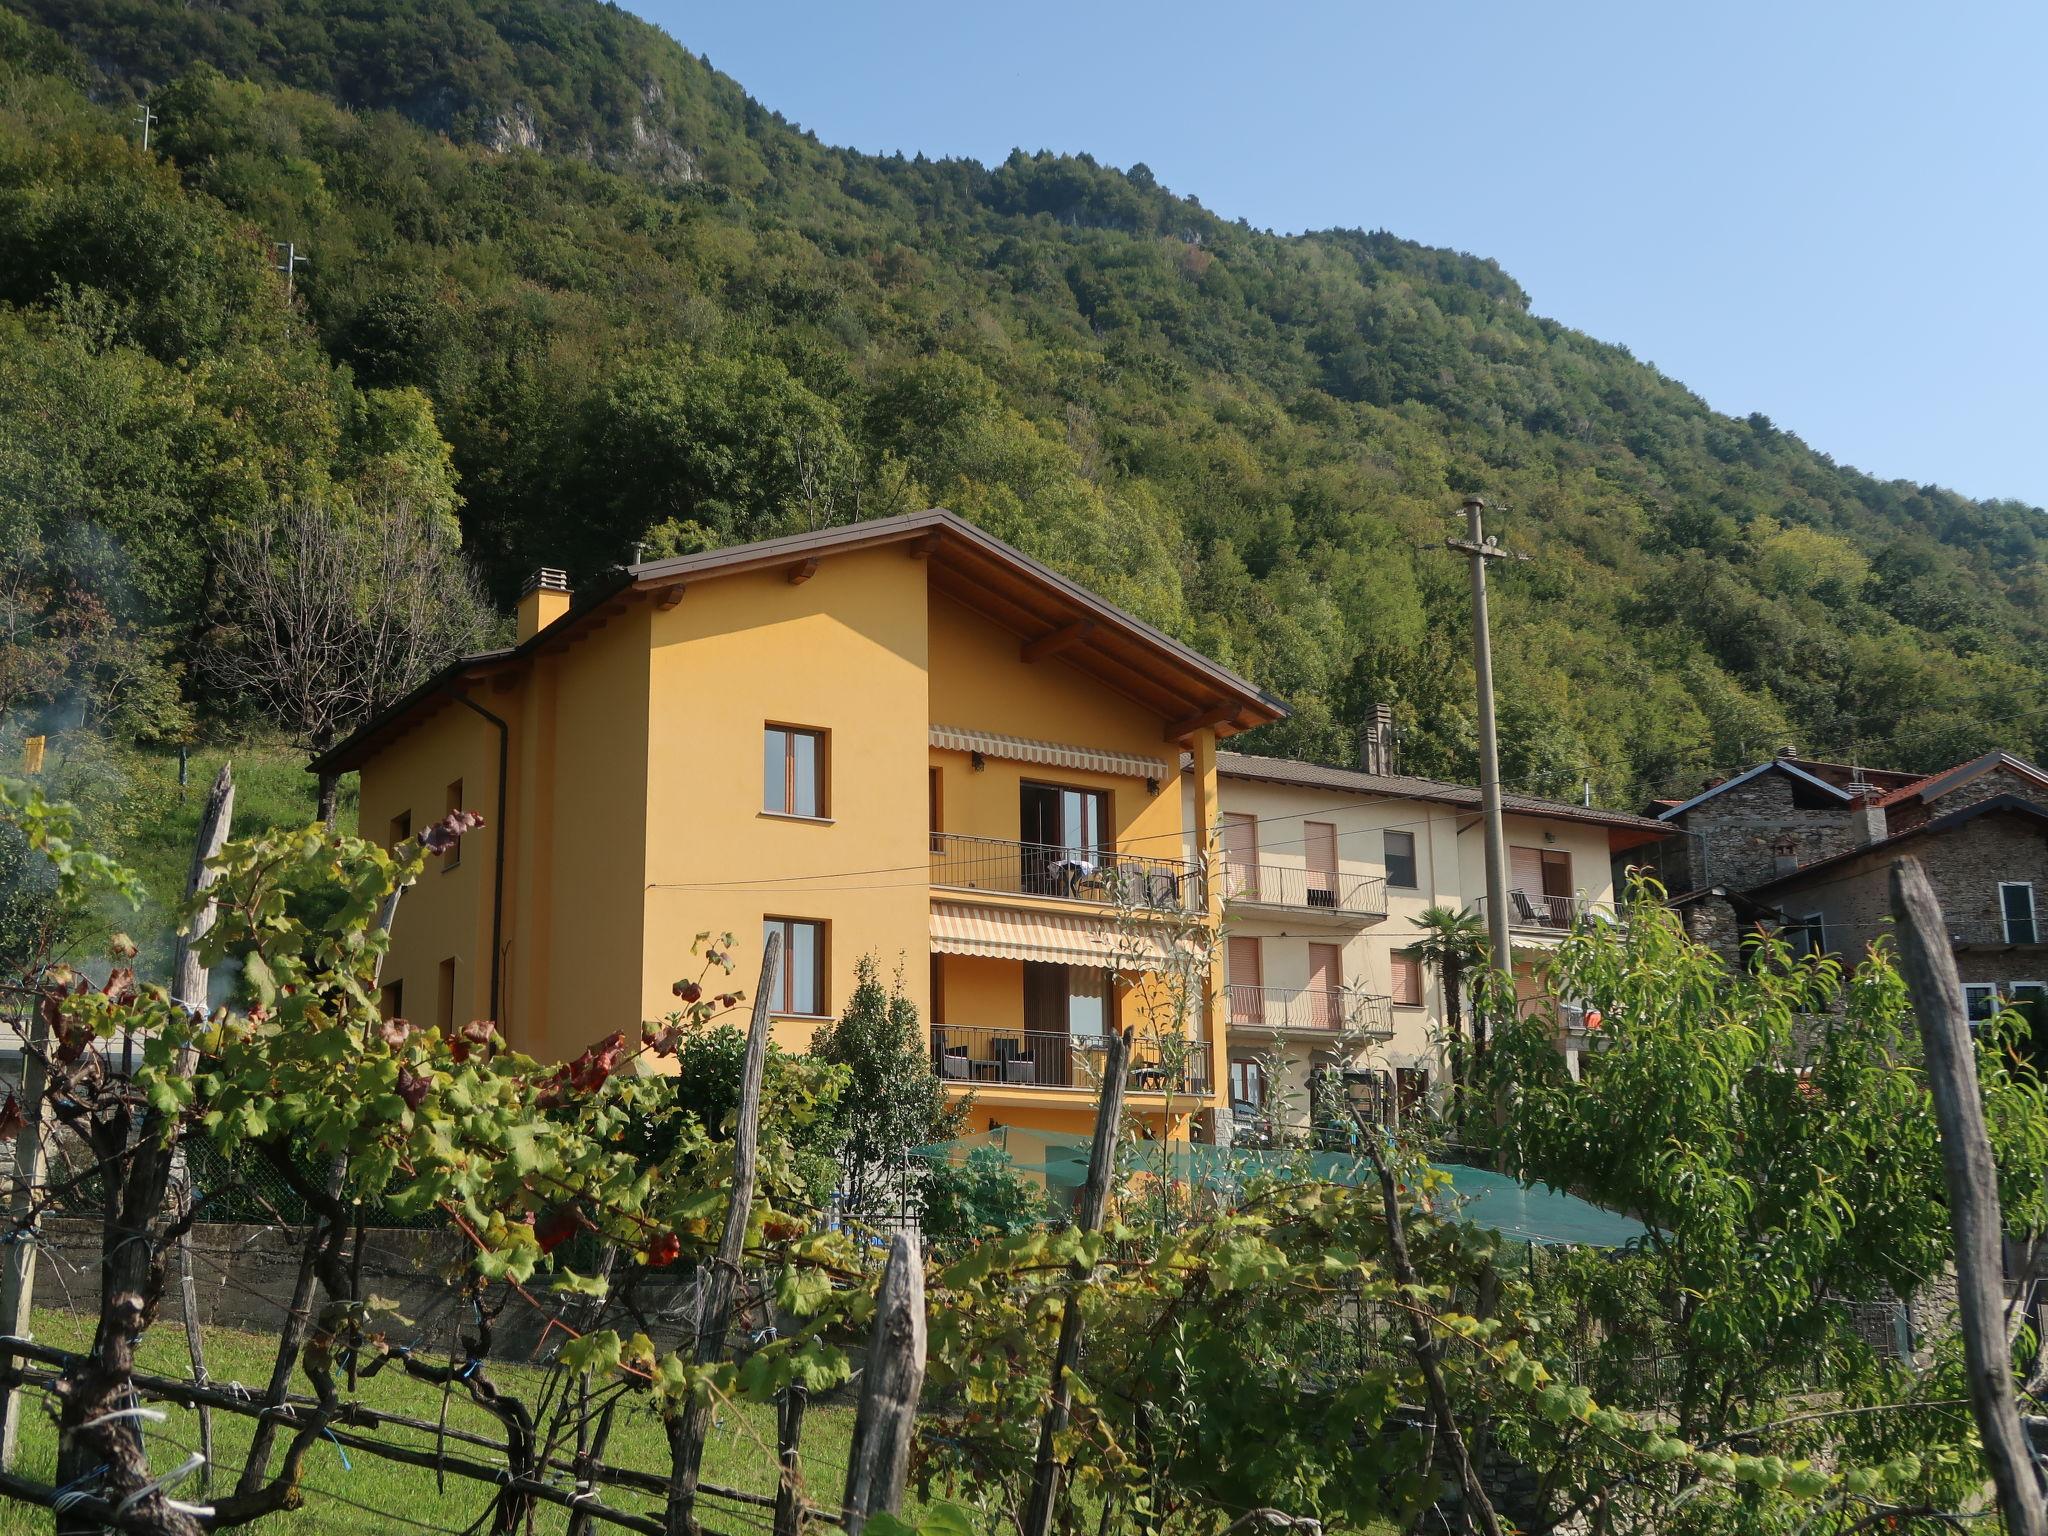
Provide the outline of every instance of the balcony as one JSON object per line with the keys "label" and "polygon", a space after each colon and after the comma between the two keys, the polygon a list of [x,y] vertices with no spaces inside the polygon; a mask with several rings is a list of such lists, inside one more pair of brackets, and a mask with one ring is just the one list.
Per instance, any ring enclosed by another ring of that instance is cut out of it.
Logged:
{"label": "balcony", "polygon": [[[936,1024],[930,1028],[933,1070],[947,1086],[974,1089],[1023,1088],[1054,1089],[1096,1094],[1101,1088],[1108,1043],[1106,1037],[1020,1029],[997,1029]],[[1209,1095],[1207,1050],[1198,1042],[1191,1042],[1187,1060],[1175,1068],[1161,1061],[1157,1045],[1134,1039],[1126,1071],[1126,1088],[1136,1092],[1166,1092],[1203,1098]]]}
{"label": "balcony", "polygon": [[[1508,893],[1510,930],[1515,933],[1559,937],[1585,922],[1616,924],[1620,921],[1612,903],[1578,896],[1556,896],[1511,889]],[[1474,898],[1468,909],[1483,920],[1486,916],[1486,897]]]}
{"label": "balcony", "polygon": [[930,835],[930,880],[933,885],[959,890],[1047,898],[1162,914],[1201,913],[1207,906],[1201,868],[1189,862],[1107,849],[1078,850],[1057,845],[938,832]]}
{"label": "balcony", "polygon": [[1303,867],[1226,862],[1221,869],[1226,903],[1238,907],[1278,908],[1294,915],[1308,914],[1359,926],[1384,920],[1387,915],[1386,883],[1383,877],[1355,875]]}
{"label": "balcony", "polygon": [[1233,983],[1226,986],[1229,1026],[1233,1029],[1253,1029],[1339,1035],[1359,1033],[1391,1034],[1390,998],[1350,988],[1318,989],[1292,989]]}

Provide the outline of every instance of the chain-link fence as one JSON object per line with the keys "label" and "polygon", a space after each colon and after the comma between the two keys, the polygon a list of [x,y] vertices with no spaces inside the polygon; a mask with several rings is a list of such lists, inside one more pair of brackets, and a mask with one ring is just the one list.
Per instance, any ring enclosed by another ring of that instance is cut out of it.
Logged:
{"label": "chain-link fence", "polygon": [[[248,1150],[229,1158],[205,1141],[188,1141],[183,1146],[184,1176],[200,1222],[298,1226],[310,1225],[316,1218],[308,1202],[269,1158]],[[59,1214],[94,1217],[105,1207],[105,1173],[82,1170],[70,1178],[53,1165],[50,1181],[56,1193],[55,1207]],[[362,1226],[432,1231],[448,1224],[447,1214],[433,1207],[419,1214],[401,1214],[381,1200],[359,1212]],[[315,1190],[325,1188],[331,1172],[327,1159],[294,1149],[293,1166],[300,1183]]]}

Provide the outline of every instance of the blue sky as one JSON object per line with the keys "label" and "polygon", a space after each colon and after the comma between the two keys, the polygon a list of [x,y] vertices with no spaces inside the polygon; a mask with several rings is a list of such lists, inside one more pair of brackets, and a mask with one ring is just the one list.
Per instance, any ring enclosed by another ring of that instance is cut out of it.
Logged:
{"label": "blue sky", "polygon": [[2048,260],[2048,119],[2039,66],[2048,55],[2048,4],[1718,0],[1701,5],[1435,0],[1434,4],[1041,2],[1029,7],[899,0],[831,4],[760,0],[722,7],[628,0],[763,101],[831,143],[997,161],[1014,146],[1088,152],[1119,167],[1143,160],[1164,183],[1224,215],[1283,231],[1356,224],[1496,258],[1531,294],[1536,311],[1627,347],[1731,414],[1760,410],[1838,460],[1878,474],[2048,505]]}

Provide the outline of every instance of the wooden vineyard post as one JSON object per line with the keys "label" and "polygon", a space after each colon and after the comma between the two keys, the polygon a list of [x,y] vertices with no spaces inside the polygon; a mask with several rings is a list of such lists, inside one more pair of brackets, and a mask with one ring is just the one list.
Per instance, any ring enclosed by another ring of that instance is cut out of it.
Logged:
{"label": "wooden vineyard post", "polygon": [[[781,934],[770,933],[765,943],[758,988],[754,997],[734,1131],[733,1173],[725,1223],[715,1257],[699,1279],[699,1320],[694,1357],[700,1365],[715,1362],[723,1352],[732,1314],[755,1186],[760,1102],[772,1019],[771,1004],[781,961]],[[709,1400],[693,1401],[668,1424],[671,1468],[665,1515],[667,1536],[696,1536],[695,1504],[705,1439],[711,1426],[713,1404]]]}
{"label": "wooden vineyard post", "polygon": [[843,1520],[846,1536],[859,1536],[869,1516],[879,1511],[899,1513],[925,1368],[927,1341],[922,1258],[907,1233],[895,1233],[878,1294],[848,1464]]}
{"label": "wooden vineyard post", "polygon": [[[228,836],[236,794],[230,763],[224,763],[211,786],[197,835],[187,889],[188,899],[209,891],[219,874],[212,866]],[[199,944],[215,922],[216,904],[210,895],[179,937],[173,954],[172,999],[188,1010],[204,1012],[208,1004],[209,973],[198,957]],[[197,1053],[188,1050],[180,1060],[182,1071],[191,1072]]]}
{"label": "wooden vineyard post", "polygon": [[[199,826],[188,883],[188,899],[209,891],[219,875],[212,863],[223,847],[231,826],[235,795],[231,762],[224,762],[211,786]],[[198,945],[214,924],[218,906],[210,894],[178,940],[173,956],[172,999],[194,1013],[205,1013],[209,1002],[209,971],[199,960]],[[193,1379],[202,1386],[208,1382],[193,1265],[190,1203],[196,1198],[187,1161],[181,1149],[179,1159],[187,1206],[177,1241],[181,1305]],[[210,1492],[213,1462],[213,1428],[210,1408],[202,1403],[198,1408],[201,1453],[206,1457],[199,1471],[201,1494]],[[189,1076],[197,1066],[197,1050],[189,1046],[180,1053],[180,1074]]]}
{"label": "wooden vineyard post", "polygon": [[778,1405],[777,1442],[779,1478],[774,1515],[774,1536],[799,1536],[801,1517],[799,1478],[799,1447],[809,1391],[800,1383],[792,1382],[784,1391]]}
{"label": "wooden vineyard post", "polygon": [[1943,914],[1920,862],[1907,856],[1892,863],[1891,905],[1900,933],[1900,964],[1918,1019],[1926,1073],[1940,1132],[1943,1170],[1956,1255],[1958,1304],[1971,1404],[2010,1536],[2048,1536],[2048,1509],[2015,1403],[2004,1323],[2002,1223],[1995,1164],[1985,1124],[1961,987]]}
{"label": "wooden vineyard post", "polygon": [[[1068,1377],[1078,1362],[1082,1335],[1081,1303],[1078,1290],[1066,1301],[1052,1369],[1049,1401],[1042,1423],[1021,1536],[1049,1536],[1060,1485],[1055,1440],[1066,1427],[1071,1409],[1071,1388]],[[1103,1070],[1103,1092],[1093,1136],[1090,1165],[1077,1213],[1076,1228],[1087,1233],[1101,1226],[1114,1176],[1115,1155],[1125,1092],[1131,1032],[1127,1029],[1110,1034]]]}
{"label": "wooden vineyard post", "polygon": [[[12,1177],[8,1203],[10,1217],[9,1240],[0,1252],[0,1329],[9,1337],[24,1337],[30,1332],[37,1249],[32,1227],[23,1226],[33,1210],[34,1191],[43,1181],[45,1168],[42,1105],[47,1083],[48,1022],[38,998],[30,1003],[30,1024],[23,1052],[19,1107],[23,1123],[14,1141]],[[12,1471],[17,1454],[21,1400],[19,1389],[0,1385],[0,1471]]]}

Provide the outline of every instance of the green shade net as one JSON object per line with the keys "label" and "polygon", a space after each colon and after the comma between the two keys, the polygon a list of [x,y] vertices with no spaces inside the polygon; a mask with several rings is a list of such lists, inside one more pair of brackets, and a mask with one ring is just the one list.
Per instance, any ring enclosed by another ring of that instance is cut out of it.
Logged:
{"label": "green shade net", "polygon": [[[1647,1235],[1643,1224],[1542,1184],[1526,1186],[1512,1177],[1461,1165],[1431,1164],[1451,1182],[1434,1196],[1438,1215],[1489,1229],[1512,1241],[1549,1246],[1624,1247]],[[1272,1177],[1360,1185],[1375,1178],[1370,1162],[1346,1152],[1286,1152],[1185,1143],[1144,1143],[1136,1154],[1136,1165],[1227,1198],[1257,1179]],[[1054,1193],[1070,1195],[1086,1181],[1091,1155],[1091,1138],[1078,1134],[1005,1127],[916,1149],[916,1155],[935,1162],[962,1163],[980,1148],[1001,1152],[1018,1173],[1042,1178]]]}

